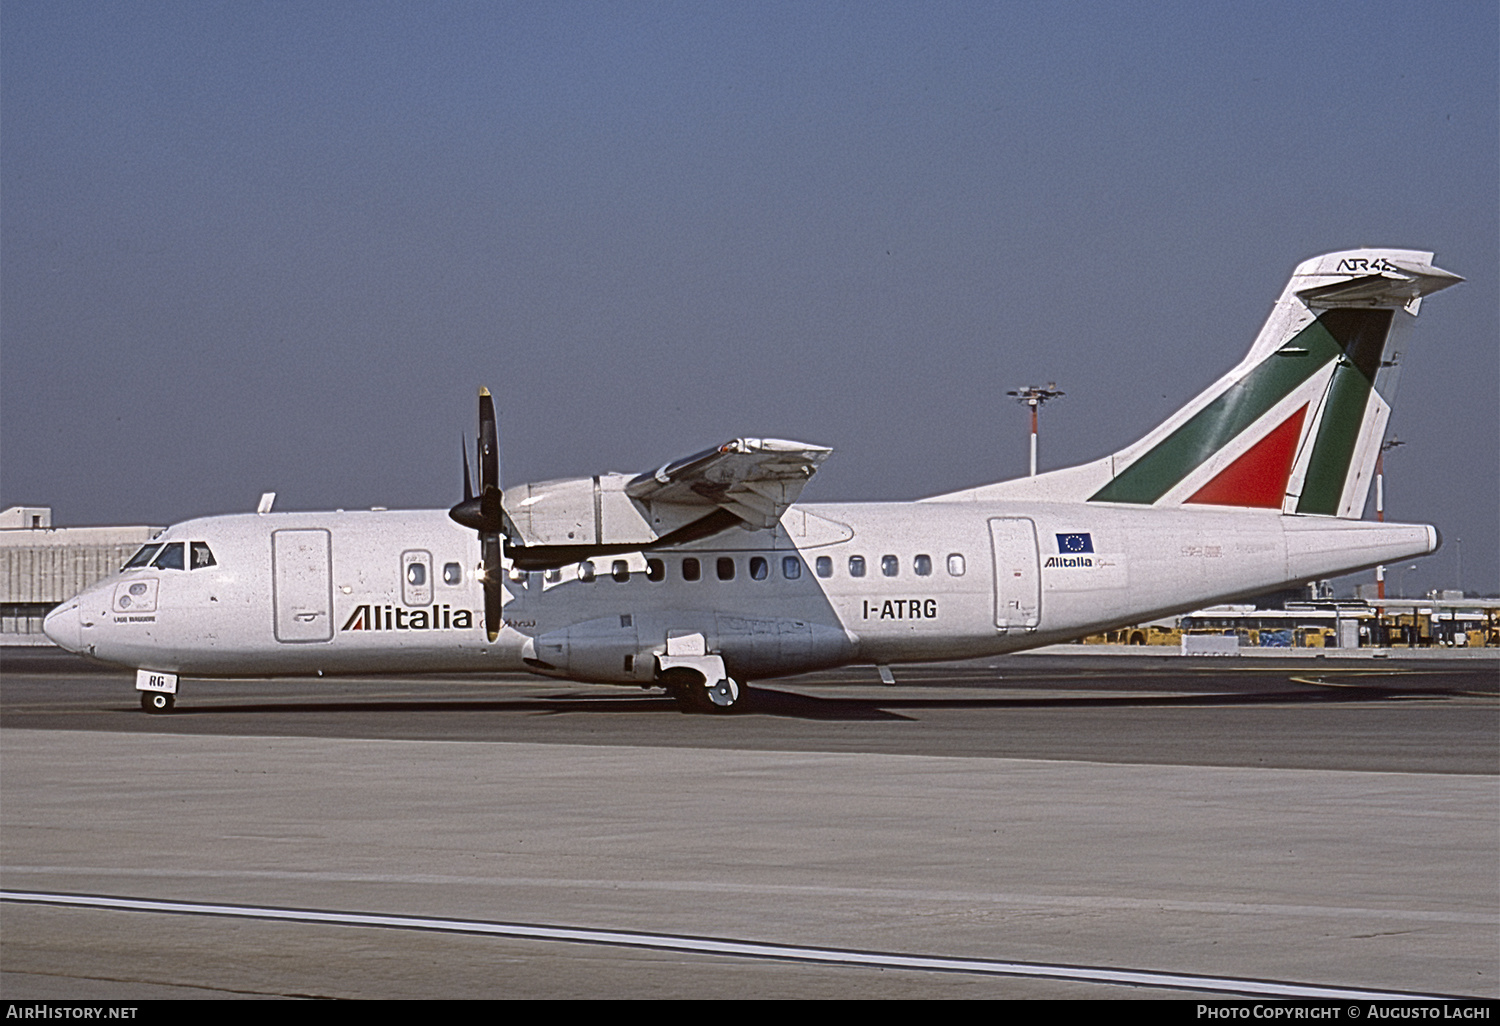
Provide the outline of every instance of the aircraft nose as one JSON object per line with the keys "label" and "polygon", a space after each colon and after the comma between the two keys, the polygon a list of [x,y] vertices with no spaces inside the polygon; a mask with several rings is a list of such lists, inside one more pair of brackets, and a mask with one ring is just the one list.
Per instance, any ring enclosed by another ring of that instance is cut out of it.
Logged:
{"label": "aircraft nose", "polygon": [[57,607],[46,616],[43,623],[43,631],[60,647],[71,652],[79,652],[83,649],[80,609],[79,601],[74,599]]}

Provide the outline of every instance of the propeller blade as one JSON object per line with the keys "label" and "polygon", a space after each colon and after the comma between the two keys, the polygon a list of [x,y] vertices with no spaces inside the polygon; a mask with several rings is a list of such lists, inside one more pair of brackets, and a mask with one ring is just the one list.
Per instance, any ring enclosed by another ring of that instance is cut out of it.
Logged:
{"label": "propeller blade", "polygon": [[496,419],[493,397],[487,388],[481,388],[479,394],[479,433],[477,443],[478,494],[471,476],[466,442],[461,447],[463,467],[464,499],[450,508],[449,515],[454,521],[477,532],[481,543],[485,630],[490,643],[497,641],[502,625],[505,596],[502,535],[510,536],[512,528],[504,511],[500,485]]}
{"label": "propeller blade", "polygon": [[491,485],[498,491],[500,487],[496,419],[493,398],[487,388],[481,388],[479,399],[480,425],[479,446],[480,473],[479,486],[482,495]]}
{"label": "propeller blade", "polygon": [[486,533],[509,534],[508,527],[503,509],[501,492],[498,488],[491,485],[485,487],[479,497],[482,529]]}
{"label": "propeller blade", "polygon": [[501,559],[501,545],[497,535],[489,535],[484,538],[483,549],[484,565],[483,580],[485,627],[488,638],[491,643],[497,640],[501,626],[504,598]]}
{"label": "propeller blade", "polygon": [[450,508],[450,517],[456,522],[477,531],[483,541],[490,535],[512,534],[512,527],[504,511],[502,493],[500,489],[496,415],[492,396],[487,388],[481,388],[479,396],[479,435],[477,439],[479,480],[477,495],[470,475],[466,444],[463,449],[464,500]]}
{"label": "propeller blade", "polygon": [[464,497],[465,502],[473,499],[474,495],[472,487],[466,441],[461,441],[461,448],[463,471]]}

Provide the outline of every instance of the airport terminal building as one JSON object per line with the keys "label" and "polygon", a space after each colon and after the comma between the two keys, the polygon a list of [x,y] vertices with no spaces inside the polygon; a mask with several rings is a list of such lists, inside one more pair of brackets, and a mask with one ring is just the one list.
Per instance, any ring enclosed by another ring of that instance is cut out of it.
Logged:
{"label": "airport terminal building", "polygon": [[157,526],[114,526],[53,528],[51,507],[14,506],[0,513],[0,645],[51,645],[41,628],[44,617],[54,606],[119,569],[141,545],[165,529]]}

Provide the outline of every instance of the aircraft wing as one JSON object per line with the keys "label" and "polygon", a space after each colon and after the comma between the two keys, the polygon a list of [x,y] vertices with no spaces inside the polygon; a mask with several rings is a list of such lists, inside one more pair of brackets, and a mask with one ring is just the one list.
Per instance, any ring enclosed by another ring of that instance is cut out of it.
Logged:
{"label": "aircraft wing", "polygon": [[796,500],[805,484],[831,452],[830,448],[786,440],[741,438],[664,465],[655,471],[637,476],[625,485],[626,495],[643,502],[703,507],[707,511],[715,507],[729,511],[756,529],[773,527],[787,508]]}

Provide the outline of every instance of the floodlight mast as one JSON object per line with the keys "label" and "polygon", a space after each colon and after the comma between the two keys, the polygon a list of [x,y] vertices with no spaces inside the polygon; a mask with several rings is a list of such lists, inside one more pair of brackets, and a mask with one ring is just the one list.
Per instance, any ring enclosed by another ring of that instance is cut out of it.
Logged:
{"label": "floodlight mast", "polygon": [[1056,382],[1050,382],[1045,388],[1031,385],[1006,392],[1019,402],[1030,407],[1031,415],[1030,446],[1030,476],[1035,477],[1037,473],[1038,411],[1041,405],[1051,399],[1062,397],[1065,393],[1056,389]]}
{"label": "floodlight mast", "polygon": [[[1384,522],[1383,458],[1385,451],[1407,444],[1394,437],[1383,442],[1377,454],[1376,473],[1376,510],[1378,522]],[[1385,600],[1385,566],[1377,565],[1376,569],[1377,591],[1377,600]],[[1383,608],[1377,610],[1377,616],[1383,616]]]}

